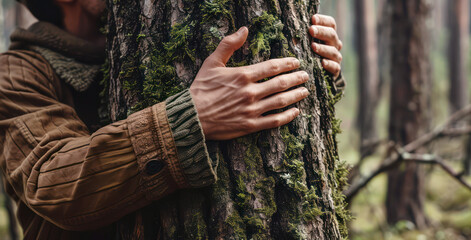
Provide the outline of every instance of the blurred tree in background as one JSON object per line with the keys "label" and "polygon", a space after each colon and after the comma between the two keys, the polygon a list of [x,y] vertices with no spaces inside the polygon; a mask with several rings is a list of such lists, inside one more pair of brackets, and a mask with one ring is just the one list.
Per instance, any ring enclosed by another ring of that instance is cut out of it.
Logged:
{"label": "blurred tree in background", "polygon": [[[430,124],[431,70],[429,56],[429,43],[430,36],[427,30],[426,22],[429,15],[429,7],[425,0],[387,0],[392,9],[391,59],[391,83],[390,104],[389,139],[399,146],[406,145],[428,132]],[[395,224],[402,220],[408,220],[415,224],[419,229],[423,229],[427,226],[427,222],[424,211],[425,189],[425,173],[423,167],[416,163],[403,163],[388,172],[388,188],[386,201],[387,219],[390,224]],[[418,149],[417,152],[423,152],[426,150]]]}
{"label": "blurred tree in background", "polygon": [[355,0],[355,29],[356,35],[355,42],[356,50],[358,57],[358,84],[359,96],[357,116],[357,125],[360,136],[359,146],[361,159],[371,154],[378,139],[376,128],[376,117],[375,112],[378,100],[379,92],[379,84],[377,39],[375,11],[375,4],[374,0]]}
{"label": "blurred tree in background", "polygon": [[448,6],[448,28],[449,32],[448,51],[448,59],[450,86],[449,90],[450,112],[453,113],[465,107],[469,103],[468,96],[468,79],[469,39],[469,26],[470,28],[469,20],[469,0],[450,0]]}
{"label": "blurred tree in background", "polygon": [[[21,27],[26,28],[36,21],[36,20],[28,10],[24,7],[13,0],[0,0],[0,48],[0,52],[6,51],[9,44],[9,36],[16,27]],[[16,207],[13,201],[6,195],[3,184],[3,179],[0,179],[0,202],[3,202],[2,206],[5,213],[3,215],[0,210],[0,240],[5,238],[13,240],[19,239],[21,235],[20,230],[15,217],[15,209]]]}

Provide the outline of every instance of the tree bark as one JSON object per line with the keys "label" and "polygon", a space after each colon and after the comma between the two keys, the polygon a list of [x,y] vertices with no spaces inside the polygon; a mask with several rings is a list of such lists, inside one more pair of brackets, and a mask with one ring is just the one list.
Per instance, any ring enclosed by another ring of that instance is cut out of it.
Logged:
{"label": "tree bark", "polygon": [[0,49],[2,52],[7,48],[6,41],[5,30],[4,17],[4,13],[3,4],[4,4],[2,0],[0,0],[0,26],[2,30],[1,29],[0,36]]}
{"label": "tree bark", "polygon": [[377,30],[378,65],[379,73],[378,90],[377,101],[380,101],[380,97],[384,92],[385,90],[383,86],[387,85],[391,82],[390,77],[391,79],[390,71],[391,73],[391,47],[390,43],[391,39],[391,16],[392,12],[390,3],[388,4],[387,0],[381,0],[378,2],[377,15],[378,16],[377,23]]}
{"label": "tree bark", "polygon": [[374,0],[356,0],[355,3],[356,20],[355,25],[357,39],[356,40],[358,60],[359,69],[358,80],[359,99],[358,104],[357,127],[360,134],[360,148],[361,156],[365,157],[369,155],[373,152],[369,143],[376,141],[377,137],[375,115],[379,88],[378,87],[379,80],[378,65],[378,61],[377,38]]}
{"label": "tree bark", "polygon": [[165,239],[339,239],[346,235],[346,223],[348,216],[341,191],[345,182],[345,167],[339,162],[335,138],[338,128],[338,122],[334,117],[334,97],[330,90],[333,86],[330,77],[321,70],[319,58],[312,53],[307,30],[310,23],[310,15],[317,11],[319,1],[269,0],[215,0],[209,1],[158,0],[152,1],[108,0],[109,11],[108,26],[109,76],[109,112],[112,120],[123,119],[130,113],[164,100],[179,91],[189,87],[203,61],[216,47],[222,37],[235,31],[242,26],[248,26],[250,33],[247,44],[237,51],[228,65],[233,66],[247,65],[277,57],[294,56],[301,60],[303,68],[312,76],[306,86],[311,92],[310,97],[297,105],[303,114],[289,125],[229,141],[219,142],[220,156],[217,184],[203,189],[183,189],[117,222],[117,238],[128,239],[160,238]]}
{"label": "tree bark", "polygon": [[467,83],[468,67],[469,41],[469,0],[451,0],[448,4],[448,14],[449,38],[448,47],[450,87],[449,90],[449,97],[451,114],[458,110],[460,110],[468,104],[468,81]]}
{"label": "tree bark", "polygon": [[[465,0],[452,0],[448,5],[448,21],[449,31],[448,54],[449,73],[450,83],[449,94],[450,112],[451,114],[461,109],[467,105],[469,100],[468,91],[468,65],[469,43],[469,1]],[[463,165],[465,174],[467,175],[471,174],[471,137],[469,137],[467,144],[467,150]]]}
{"label": "tree bark", "polygon": [[[392,7],[392,37],[391,41],[392,69],[391,73],[392,79],[390,107],[389,138],[400,145],[404,145],[414,140],[425,133],[429,129],[430,110],[430,65],[428,55],[428,39],[426,25],[429,8],[425,0],[388,0]],[[424,171],[417,163],[405,163],[388,173],[388,186],[386,204],[388,223],[393,224],[401,220],[408,220],[412,222],[419,228],[424,228],[427,224],[424,212]]]}

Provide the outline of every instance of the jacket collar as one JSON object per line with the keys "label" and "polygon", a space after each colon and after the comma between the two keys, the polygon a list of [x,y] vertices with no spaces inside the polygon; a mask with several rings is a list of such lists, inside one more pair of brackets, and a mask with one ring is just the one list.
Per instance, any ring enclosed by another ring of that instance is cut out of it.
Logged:
{"label": "jacket collar", "polygon": [[87,41],[74,36],[71,34],[48,22],[37,22],[27,29],[18,29],[13,32],[10,38],[12,43],[9,49],[17,49],[25,45],[32,45],[37,46],[51,50],[67,57],[72,58],[81,62],[89,64],[102,64],[105,57],[105,50],[102,48]]}
{"label": "jacket collar", "polygon": [[42,55],[50,64],[59,78],[73,87],[76,91],[81,92],[86,91],[91,85],[100,75],[100,64],[104,62],[105,50],[91,43],[76,37],[57,27],[47,22],[37,22],[26,30],[22,29],[18,29],[13,32],[10,38],[12,43],[10,46],[10,50],[25,49],[34,51]]}

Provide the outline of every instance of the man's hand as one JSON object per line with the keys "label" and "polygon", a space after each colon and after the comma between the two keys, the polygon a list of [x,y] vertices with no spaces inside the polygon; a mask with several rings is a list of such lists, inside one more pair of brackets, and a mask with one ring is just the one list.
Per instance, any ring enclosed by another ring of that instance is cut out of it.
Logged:
{"label": "man's hand", "polygon": [[205,137],[209,140],[224,140],[231,139],[251,133],[266,129],[274,128],[288,123],[298,116],[300,111],[295,107],[279,113],[262,116],[262,114],[275,109],[280,109],[297,102],[309,95],[307,88],[301,87],[284,92],[290,88],[306,82],[310,78],[306,72],[301,71],[280,75],[264,82],[257,83],[257,81],[296,69],[301,65],[296,58],[288,58],[274,59],[248,66],[232,68],[224,66],[235,51],[240,48],[247,39],[248,31],[247,27],[243,27],[237,32],[224,38],[216,49],[205,61],[190,88],[191,93]]}
{"label": "man's hand", "polygon": [[323,57],[322,64],[325,69],[334,75],[335,79],[339,76],[341,68],[342,54],[339,52],[342,48],[342,42],[340,41],[336,31],[336,23],[335,19],[329,16],[317,14],[313,15],[311,20],[313,25],[309,28],[309,32],[311,36],[324,42],[324,44],[314,43],[314,41],[311,45],[312,49],[318,54]]}

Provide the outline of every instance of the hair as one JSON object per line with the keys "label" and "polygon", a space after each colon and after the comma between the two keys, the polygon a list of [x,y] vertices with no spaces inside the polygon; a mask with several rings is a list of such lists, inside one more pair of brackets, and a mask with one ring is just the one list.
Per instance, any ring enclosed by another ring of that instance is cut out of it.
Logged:
{"label": "hair", "polygon": [[54,0],[18,0],[25,5],[36,18],[40,21],[44,21],[49,22],[57,26],[62,27],[63,24],[62,19],[63,18],[62,13],[59,7],[54,2]]}

